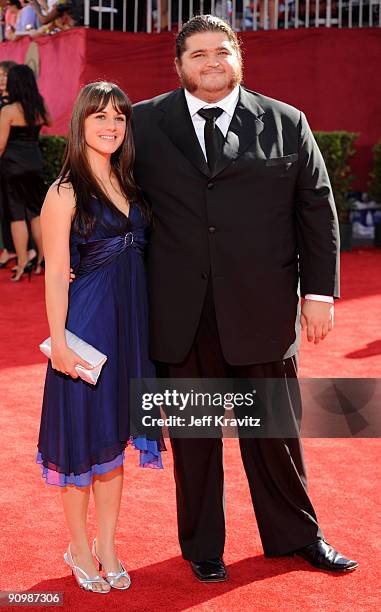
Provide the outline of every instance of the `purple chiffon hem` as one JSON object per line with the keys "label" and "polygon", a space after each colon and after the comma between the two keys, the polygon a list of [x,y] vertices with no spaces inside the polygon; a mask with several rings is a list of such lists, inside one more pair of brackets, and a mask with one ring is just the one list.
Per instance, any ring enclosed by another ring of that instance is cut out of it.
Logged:
{"label": "purple chiffon hem", "polygon": [[[36,460],[36,464],[41,464],[42,472],[42,476],[45,480],[46,484],[64,487],[68,485],[72,485],[80,487],[91,486],[93,476],[105,474],[114,470],[123,465],[125,451],[119,454],[111,461],[92,465],[89,471],[79,474],[65,474],[44,466],[42,455],[38,450]],[[136,450],[140,451],[140,460],[139,467],[158,469],[163,469],[161,454],[156,441],[150,440],[143,438],[132,438],[129,442]]]}

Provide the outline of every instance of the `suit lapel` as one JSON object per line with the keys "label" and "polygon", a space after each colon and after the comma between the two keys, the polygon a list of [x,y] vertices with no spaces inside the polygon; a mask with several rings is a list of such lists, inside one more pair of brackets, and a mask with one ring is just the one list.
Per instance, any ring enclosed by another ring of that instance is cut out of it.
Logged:
{"label": "suit lapel", "polygon": [[264,126],[260,117],[264,114],[264,110],[256,101],[254,95],[241,87],[239,99],[227,134],[222,152],[212,174],[209,169],[196,135],[183,90],[179,89],[166,99],[161,108],[162,114],[159,124],[161,128],[180,151],[198,170],[208,177],[217,175],[221,172],[244,152],[262,131]]}
{"label": "suit lapel", "polygon": [[257,103],[253,94],[240,87],[240,96],[227,134],[222,152],[216,163],[216,165],[212,175],[215,176],[221,172],[244,152],[263,130],[264,125],[260,117],[265,113],[262,107]]}
{"label": "suit lapel", "polygon": [[190,114],[188,108],[183,90],[180,89],[173,92],[173,95],[166,99],[166,104],[162,106],[163,116],[159,123],[159,125],[175,145],[181,152],[199,171],[210,177],[210,171],[197,138]]}

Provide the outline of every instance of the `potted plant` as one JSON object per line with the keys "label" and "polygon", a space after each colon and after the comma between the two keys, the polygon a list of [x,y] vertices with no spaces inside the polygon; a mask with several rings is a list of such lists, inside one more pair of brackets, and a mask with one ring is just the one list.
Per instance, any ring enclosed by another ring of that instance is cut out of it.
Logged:
{"label": "potted plant", "polygon": [[43,168],[43,176],[46,189],[55,181],[62,167],[64,154],[66,146],[66,140],[63,136],[42,135],[39,139],[40,147],[44,163]]}
{"label": "potted plant", "polygon": [[352,232],[351,211],[352,205],[349,195],[350,188],[354,178],[349,165],[349,158],[353,156],[355,152],[354,142],[359,134],[342,131],[335,131],[333,132],[315,132],[315,137],[326,164],[332,187],[335,200],[340,229],[341,251],[350,251],[352,247]]}
{"label": "potted plant", "polygon": [[[373,168],[370,174],[369,190],[368,193],[371,198],[376,202],[381,205],[381,139],[373,148]],[[381,248],[381,219],[375,222],[375,234],[374,243],[376,247]]]}

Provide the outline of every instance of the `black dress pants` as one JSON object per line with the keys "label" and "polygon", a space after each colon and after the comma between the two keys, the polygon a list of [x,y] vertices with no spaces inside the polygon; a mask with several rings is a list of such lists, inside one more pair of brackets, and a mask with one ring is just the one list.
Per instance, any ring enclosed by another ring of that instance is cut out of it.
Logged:
{"label": "black dress pants", "polygon": [[[319,527],[314,509],[307,493],[305,468],[300,438],[252,438],[242,437],[240,441],[241,454],[250,490],[255,513],[265,555],[270,556],[282,555],[302,547],[323,537]],[[187,560],[200,561],[223,556],[225,538],[223,452],[222,440],[218,438],[185,439],[181,438],[171,438],[174,460],[179,540],[183,556]],[[224,359],[219,339],[212,289],[210,281],[199,325],[191,350],[185,360],[179,364],[158,363],[158,376],[164,378],[285,378],[290,381],[290,408],[294,412],[297,422],[301,417],[301,405],[294,358],[271,363],[239,366],[231,366]]]}

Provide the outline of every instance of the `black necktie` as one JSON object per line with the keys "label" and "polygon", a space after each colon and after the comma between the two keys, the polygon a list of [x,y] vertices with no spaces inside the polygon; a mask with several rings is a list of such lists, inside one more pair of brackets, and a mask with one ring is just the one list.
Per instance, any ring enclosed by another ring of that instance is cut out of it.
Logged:
{"label": "black necktie", "polygon": [[210,170],[213,170],[217,159],[221,152],[224,141],[224,137],[221,131],[216,124],[216,120],[224,111],[220,108],[216,107],[214,108],[202,109],[198,111],[199,115],[206,120],[204,130],[205,145],[208,163]]}

